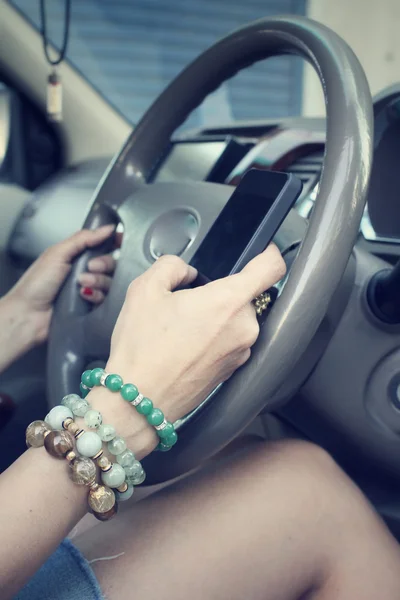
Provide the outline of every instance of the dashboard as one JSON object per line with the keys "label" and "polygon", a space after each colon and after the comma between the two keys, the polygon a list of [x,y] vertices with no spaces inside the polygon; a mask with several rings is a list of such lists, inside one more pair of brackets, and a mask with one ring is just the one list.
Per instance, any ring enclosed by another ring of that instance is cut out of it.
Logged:
{"label": "dashboard", "polygon": [[[296,118],[277,121],[248,122],[189,132],[173,140],[163,160],[153,174],[151,182],[208,181],[235,186],[250,168],[267,169],[290,172],[298,176],[303,181],[303,190],[295,208],[302,217],[309,218],[316,200],[323,163],[326,124],[324,118]],[[89,161],[60,172],[35,191],[29,199],[10,238],[9,249],[14,257],[30,262],[49,246],[63,239],[81,227],[90,205],[94,191],[111,158],[107,157],[101,160]],[[370,251],[385,257],[400,254],[400,172],[398,165],[400,154],[400,84],[387,89],[374,99],[375,125],[375,154],[368,201],[360,229],[360,240]]]}

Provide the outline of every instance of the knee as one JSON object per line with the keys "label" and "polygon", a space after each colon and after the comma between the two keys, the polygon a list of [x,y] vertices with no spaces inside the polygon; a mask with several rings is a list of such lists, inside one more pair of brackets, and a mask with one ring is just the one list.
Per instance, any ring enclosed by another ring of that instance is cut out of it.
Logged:
{"label": "knee", "polygon": [[298,466],[300,462],[306,468],[313,472],[339,471],[339,468],[330,454],[323,448],[311,442],[300,440],[287,440],[282,442],[278,442],[277,447],[275,451],[280,453],[283,460],[289,464]]}
{"label": "knee", "polygon": [[[332,491],[351,483],[326,450],[313,443],[299,440],[285,440],[285,441],[265,443],[259,445],[255,462],[259,474],[268,472],[296,490],[297,497],[313,495],[314,499],[333,501]],[[263,478],[267,486],[270,478]]]}
{"label": "knee", "polygon": [[261,461],[278,462],[282,465],[285,465],[290,468],[297,468],[301,467],[311,471],[319,471],[334,470],[338,468],[335,462],[328,452],[321,447],[311,442],[300,440],[291,439],[277,442],[271,442],[263,443],[258,449]]}

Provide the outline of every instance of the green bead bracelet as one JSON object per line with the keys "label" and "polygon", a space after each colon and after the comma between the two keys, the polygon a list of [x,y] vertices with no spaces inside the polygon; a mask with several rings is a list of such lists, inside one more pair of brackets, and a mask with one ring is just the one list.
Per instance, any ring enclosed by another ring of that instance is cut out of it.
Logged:
{"label": "green bead bracelet", "polygon": [[133,405],[136,409],[138,413],[144,416],[149,424],[154,427],[160,440],[156,450],[164,451],[168,451],[176,444],[178,437],[173,424],[166,420],[163,412],[159,409],[154,407],[152,401],[148,398],[143,396],[135,385],[130,383],[124,383],[120,375],[113,373],[107,373],[104,369],[98,368],[91,370],[87,370],[82,373],[80,388],[82,395],[86,396],[93,387],[98,386],[106,387],[111,392],[119,392],[122,398]]}

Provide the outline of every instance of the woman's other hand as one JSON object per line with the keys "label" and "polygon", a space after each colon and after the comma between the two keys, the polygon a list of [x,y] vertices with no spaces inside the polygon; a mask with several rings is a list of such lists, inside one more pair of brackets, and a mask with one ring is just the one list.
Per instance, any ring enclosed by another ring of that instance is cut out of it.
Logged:
{"label": "woman's other hand", "polygon": [[[282,278],[285,273],[285,264],[276,246],[272,245],[264,252],[255,258],[238,274],[193,289],[173,290],[191,283],[196,278],[196,271],[174,255],[162,257],[146,272],[131,284],[112,336],[110,357],[106,368],[107,372],[120,374],[125,382],[134,383],[144,395],[150,397],[156,406],[162,409],[168,419],[173,421],[190,412],[219,384],[231,376],[234,371],[248,360],[259,333],[259,326],[252,300]],[[152,437],[142,438],[143,445],[138,448],[136,415],[127,402],[110,402],[108,390],[97,388],[91,392],[91,401],[116,428],[136,446],[136,451],[142,455],[151,450],[147,445],[156,442]]]}
{"label": "woman's other hand", "polygon": [[[112,224],[95,230],[81,230],[66,240],[47,249],[24,274],[11,291],[7,295],[24,314],[32,329],[35,344],[42,342],[47,338],[52,312],[53,303],[71,269],[71,262],[86,249],[95,247],[104,242],[112,234],[115,228]],[[88,265],[88,272],[81,275],[78,283],[81,285],[80,294],[88,301],[97,304],[101,302],[110,285],[110,276],[114,269],[114,259],[109,255],[92,259]]]}

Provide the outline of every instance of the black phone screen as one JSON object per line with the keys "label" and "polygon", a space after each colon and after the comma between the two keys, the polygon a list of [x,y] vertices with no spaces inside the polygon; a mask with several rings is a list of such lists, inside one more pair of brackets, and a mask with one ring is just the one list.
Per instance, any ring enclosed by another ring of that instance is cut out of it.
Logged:
{"label": "black phone screen", "polygon": [[245,176],[232,195],[212,226],[190,263],[196,268],[203,277],[209,280],[215,280],[229,275],[232,269],[278,197],[287,183],[288,177],[285,173],[271,172],[261,172],[262,178],[260,178],[260,172],[255,173],[250,171]]}

